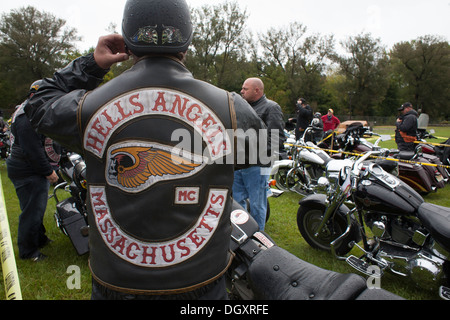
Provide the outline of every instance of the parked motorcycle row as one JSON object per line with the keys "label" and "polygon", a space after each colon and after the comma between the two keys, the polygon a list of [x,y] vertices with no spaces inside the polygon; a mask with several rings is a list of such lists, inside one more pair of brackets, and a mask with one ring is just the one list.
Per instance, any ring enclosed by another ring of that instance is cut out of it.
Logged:
{"label": "parked motorcycle row", "polygon": [[[401,300],[402,298],[381,288],[374,289],[368,285],[366,278],[356,274],[343,274],[323,269],[306,262],[277,246],[267,233],[260,232],[257,223],[245,209],[234,203],[231,215],[232,233],[230,240],[230,248],[234,254],[234,261],[226,273],[227,287],[230,299],[247,300],[259,299],[264,300]],[[64,234],[68,236],[78,254],[82,255],[89,252],[88,237],[89,229],[85,204],[86,196],[85,163],[80,155],[69,152],[64,152],[61,162],[61,183],[55,186],[53,196],[57,203],[55,215],[57,224]],[[61,192],[65,192],[69,194],[61,198]]]}
{"label": "parked motorcycle row", "polygon": [[[329,252],[339,260],[344,260],[359,272],[368,276],[380,277],[386,272],[411,279],[418,287],[438,292],[443,299],[450,300],[450,208],[430,204],[425,202],[421,195],[437,191],[449,181],[448,153],[438,152],[423,140],[431,136],[424,135],[415,152],[407,153],[384,149],[378,146],[380,141],[387,140],[391,136],[381,136],[358,124],[350,127],[342,134],[338,135],[326,133],[323,140],[316,144],[308,139],[310,127],[299,141],[288,139],[287,150],[290,158],[278,161],[274,166],[272,174],[279,189],[294,192],[302,196],[297,214],[298,229],[305,240],[311,247]],[[349,253],[357,246],[363,254],[359,258]],[[377,141],[373,143],[366,141],[366,136],[378,136]]]}
{"label": "parked motorcycle row", "polygon": [[[380,148],[379,143],[391,136],[380,136],[375,143],[369,143],[364,136],[378,136],[363,126],[352,126],[339,136],[325,134],[324,139],[315,139],[311,128],[307,129],[301,140],[287,139],[287,153],[291,158],[275,162],[272,173],[277,189],[272,189],[276,197],[285,192],[294,192],[302,196],[297,215],[297,225],[302,236],[311,247],[332,253],[337,259],[346,261],[358,272],[350,274],[342,274],[320,268],[302,260],[277,246],[267,233],[259,231],[257,224],[246,210],[235,203],[231,217],[232,229],[230,248],[234,253],[234,260],[226,275],[230,299],[299,300],[356,300],[389,300],[402,298],[380,288],[372,289],[368,285],[370,279],[378,279],[387,271],[403,277],[409,277],[421,288],[438,291],[442,299],[450,299],[449,279],[450,275],[450,208],[426,203],[420,194],[436,190],[449,179],[445,166],[426,171],[431,187],[425,191],[414,189],[414,184],[407,184],[414,172],[416,177],[421,177],[423,168],[402,160],[406,157],[393,151]],[[86,195],[85,162],[79,154],[64,151],[60,163],[60,183],[55,186],[53,196],[57,203],[55,217],[58,227],[69,237],[78,255],[89,253]],[[425,151],[418,149],[413,159],[425,161]],[[357,246],[363,253],[359,258],[349,253]],[[69,196],[60,197],[60,192],[66,192]],[[406,165],[411,166],[414,170],[406,171]],[[386,160],[395,157],[400,161]],[[438,163],[434,158],[429,163]]]}

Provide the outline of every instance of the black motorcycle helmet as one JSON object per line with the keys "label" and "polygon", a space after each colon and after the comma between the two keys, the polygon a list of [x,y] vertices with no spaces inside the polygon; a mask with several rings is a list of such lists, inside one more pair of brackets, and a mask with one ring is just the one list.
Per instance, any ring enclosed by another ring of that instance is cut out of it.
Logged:
{"label": "black motorcycle helmet", "polygon": [[125,6],[122,25],[122,32],[126,46],[137,56],[141,56],[154,53],[174,53],[185,52],[188,48],[192,40],[193,34],[193,30],[189,7],[185,0],[128,0]]}
{"label": "black motorcycle helmet", "polygon": [[30,97],[36,93],[39,89],[40,85],[41,86],[43,82],[42,80],[38,80],[34,82],[33,82],[30,87],[28,94],[28,97]]}

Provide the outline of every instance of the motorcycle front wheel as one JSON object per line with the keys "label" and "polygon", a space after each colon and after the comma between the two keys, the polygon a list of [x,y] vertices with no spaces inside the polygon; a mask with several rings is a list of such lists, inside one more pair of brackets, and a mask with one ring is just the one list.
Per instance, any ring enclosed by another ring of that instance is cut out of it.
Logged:
{"label": "motorcycle front wheel", "polygon": [[[300,232],[307,243],[313,248],[331,252],[331,242],[332,242],[343,234],[347,228],[347,224],[344,210],[341,206],[338,211],[326,224],[320,233],[316,237],[316,232],[323,218],[326,207],[324,203],[308,203],[300,206],[297,215],[297,224]],[[336,254],[341,255],[347,254],[352,248],[350,243],[357,240],[356,232],[357,228],[352,222],[351,232],[337,243],[335,247]]]}
{"label": "motorcycle front wheel", "polygon": [[282,167],[278,169],[278,170],[272,178],[276,181],[276,187],[280,190],[287,192],[289,192],[291,188],[295,185],[295,181],[291,180],[293,179],[288,179],[287,175],[289,171],[292,168],[288,167]]}

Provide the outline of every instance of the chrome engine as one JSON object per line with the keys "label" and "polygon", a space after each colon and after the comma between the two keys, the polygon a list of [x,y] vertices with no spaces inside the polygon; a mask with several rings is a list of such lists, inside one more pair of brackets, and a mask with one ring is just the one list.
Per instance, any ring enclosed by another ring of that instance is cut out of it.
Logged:
{"label": "chrome engine", "polygon": [[385,269],[402,276],[411,278],[416,285],[422,288],[430,290],[438,290],[440,286],[447,284],[448,279],[446,270],[450,267],[449,264],[450,253],[445,250],[437,243],[431,237],[428,233],[422,229],[417,227],[410,221],[405,221],[400,218],[390,223],[391,227],[389,231],[385,228],[388,219],[384,216],[378,220],[369,222],[376,240],[378,248],[375,255],[376,260],[383,262]]}

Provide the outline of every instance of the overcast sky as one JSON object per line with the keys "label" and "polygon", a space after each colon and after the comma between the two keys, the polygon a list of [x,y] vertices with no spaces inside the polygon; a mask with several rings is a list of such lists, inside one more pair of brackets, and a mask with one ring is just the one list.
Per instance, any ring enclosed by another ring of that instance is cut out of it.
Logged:
{"label": "overcast sky", "polygon": [[[389,48],[394,44],[401,41],[409,41],[425,35],[440,35],[450,42],[450,0],[336,0],[238,0],[241,10],[246,9],[249,16],[248,27],[254,32],[264,32],[267,28],[285,26],[294,21],[300,22],[307,27],[310,33],[319,33],[323,35],[334,34],[337,41],[362,33],[371,33],[374,38],[380,38],[383,44]],[[79,34],[84,40],[76,45],[82,51],[96,45],[98,37],[107,33],[106,30],[111,23],[115,23],[120,31],[121,21],[125,0],[77,0],[73,1],[57,0],[0,0],[0,13],[9,13],[11,9],[16,9],[30,5],[35,7],[42,11],[50,12],[67,21],[67,25],[77,29]],[[221,3],[225,1],[207,0],[187,0],[191,7],[199,7],[208,3]]]}

